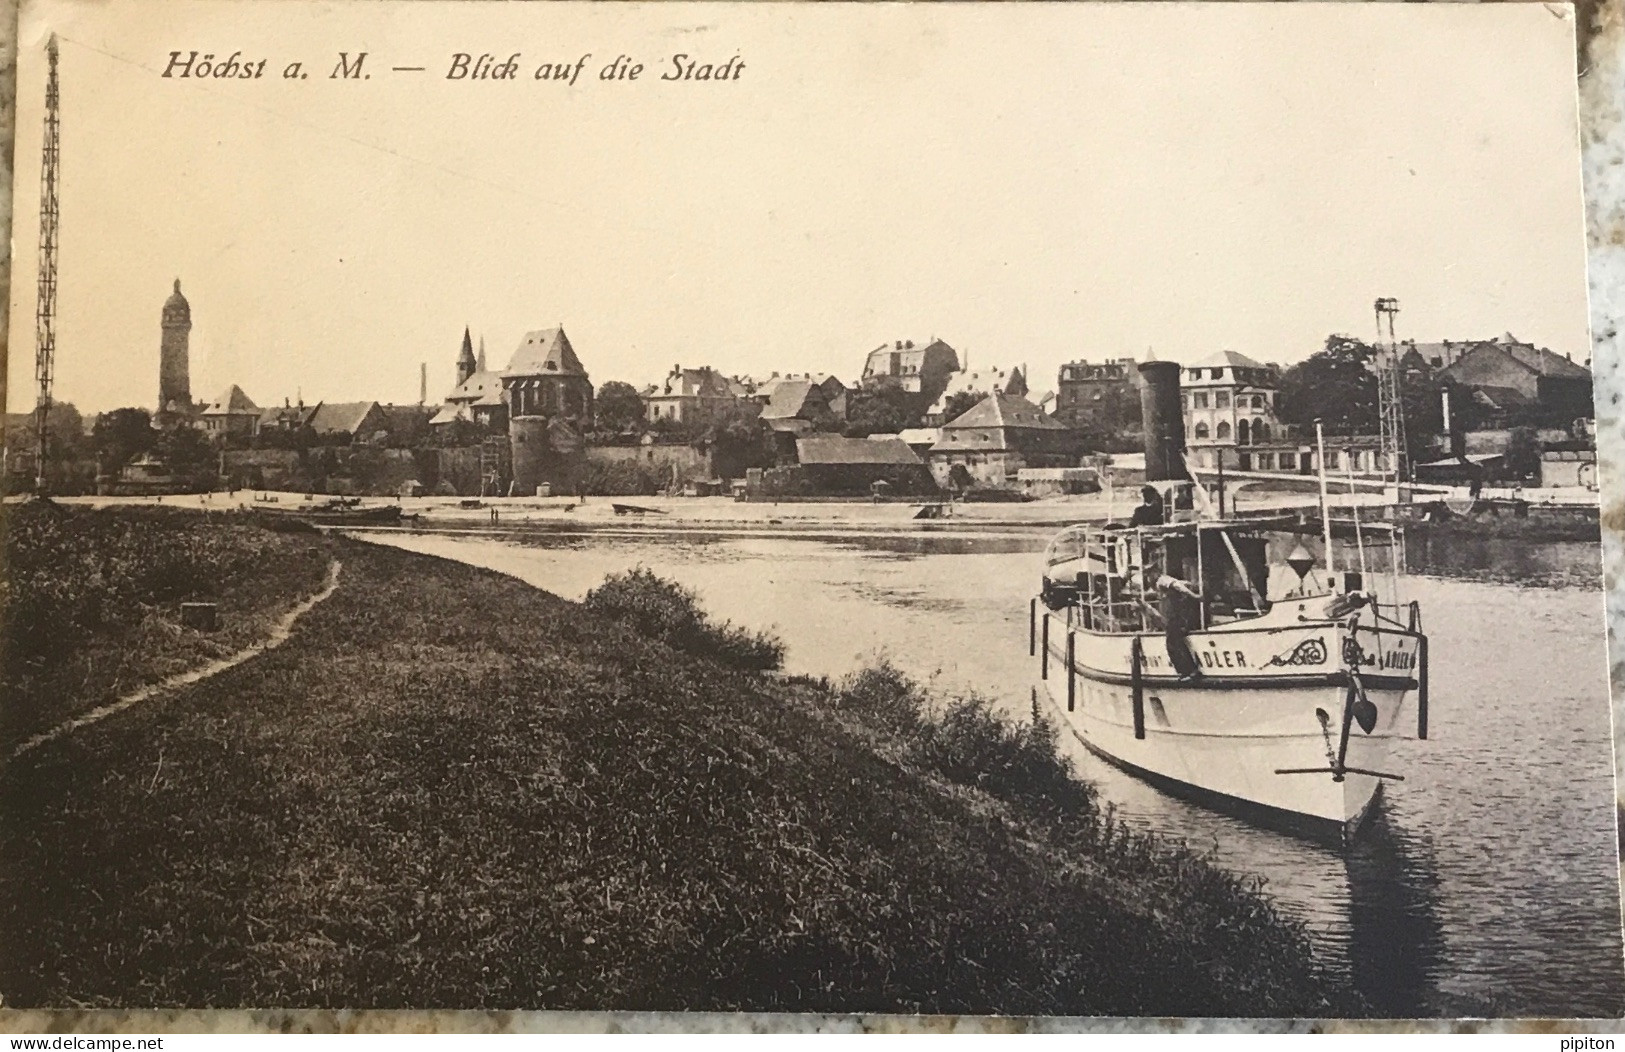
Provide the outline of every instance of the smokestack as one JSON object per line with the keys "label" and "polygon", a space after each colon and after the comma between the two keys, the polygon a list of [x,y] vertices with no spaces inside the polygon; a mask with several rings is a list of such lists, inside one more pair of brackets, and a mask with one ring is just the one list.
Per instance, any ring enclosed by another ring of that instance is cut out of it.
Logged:
{"label": "smokestack", "polygon": [[422,406],[426,404],[427,400],[427,368],[426,363],[420,363],[420,392],[419,405]]}
{"label": "smokestack", "polygon": [[1181,366],[1175,361],[1148,361],[1140,365],[1142,414],[1145,439],[1145,478],[1147,482],[1188,478],[1182,455],[1185,449],[1180,382]]}

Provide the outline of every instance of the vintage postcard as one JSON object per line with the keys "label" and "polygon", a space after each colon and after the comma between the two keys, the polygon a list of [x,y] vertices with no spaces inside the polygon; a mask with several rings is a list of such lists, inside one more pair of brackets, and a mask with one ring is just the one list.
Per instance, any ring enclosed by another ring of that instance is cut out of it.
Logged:
{"label": "vintage postcard", "polygon": [[1625,1005],[1572,11],[1567,5],[520,4],[36,0],[21,13],[0,643],[0,996],[5,1006],[588,1009],[1281,1017],[1618,1017]]}

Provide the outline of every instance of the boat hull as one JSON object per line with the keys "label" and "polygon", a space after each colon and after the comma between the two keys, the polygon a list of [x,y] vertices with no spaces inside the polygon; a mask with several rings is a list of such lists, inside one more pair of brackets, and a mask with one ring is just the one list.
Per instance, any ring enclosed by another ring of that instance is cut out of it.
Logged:
{"label": "boat hull", "polygon": [[399,523],[402,517],[402,508],[391,505],[384,505],[379,507],[335,509],[276,509],[258,508],[254,511],[263,519],[269,521],[286,521],[295,520],[312,525],[326,526],[381,525]]}
{"label": "boat hull", "polygon": [[1106,760],[1172,793],[1270,826],[1329,840],[1347,840],[1378,804],[1384,774],[1394,774],[1393,744],[1415,734],[1418,661],[1425,661],[1420,635],[1391,631],[1354,633],[1368,661],[1359,677],[1364,697],[1374,708],[1364,726],[1350,707],[1350,674],[1335,658],[1343,652],[1347,628],[1327,624],[1284,627],[1264,633],[1201,632],[1188,638],[1203,667],[1201,675],[1183,680],[1172,673],[1163,636],[1103,636],[1064,628],[1044,631],[1049,657],[1040,673],[1056,712],[1086,747]]}

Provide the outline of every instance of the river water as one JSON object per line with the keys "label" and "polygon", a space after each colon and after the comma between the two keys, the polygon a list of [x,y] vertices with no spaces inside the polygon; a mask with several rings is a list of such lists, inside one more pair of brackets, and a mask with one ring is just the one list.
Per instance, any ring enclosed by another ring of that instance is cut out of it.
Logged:
{"label": "river water", "polygon": [[[1430,741],[1406,743],[1396,760],[1407,780],[1391,787],[1378,814],[1347,854],[1231,819],[1172,798],[1100,762],[1062,732],[1077,770],[1133,821],[1211,852],[1222,866],[1259,877],[1284,910],[1306,921],[1326,959],[1350,978],[1383,1013],[1398,1016],[1618,1016],[1625,1005],[1600,557],[1595,543],[1481,542],[1441,547],[1412,547],[1408,598],[1420,599],[1431,652]],[[579,598],[607,574],[641,565],[696,589],[711,613],[752,627],[773,627],[788,643],[787,670],[836,677],[882,657],[945,692],[972,690],[996,699],[1020,717],[1030,712],[1031,661],[1027,656],[1027,603],[1038,579],[1044,532],[968,533],[949,528],[905,533],[745,533],[614,530],[543,531],[485,536],[379,532],[372,538],[502,571],[569,598]]]}

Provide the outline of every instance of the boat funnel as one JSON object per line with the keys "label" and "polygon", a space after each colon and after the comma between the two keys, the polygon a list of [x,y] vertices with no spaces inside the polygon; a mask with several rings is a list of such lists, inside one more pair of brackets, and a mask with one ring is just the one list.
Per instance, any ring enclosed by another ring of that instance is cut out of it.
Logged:
{"label": "boat funnel", "polygon": [[1180,364],[1170,361],[1147,361],[1140,364],[1142,417],[1145,439],[1145,478],[1148,483],[1170,480],[1185,480],[1189,478],[1184,462],[1185,438],[1180,386]]}

